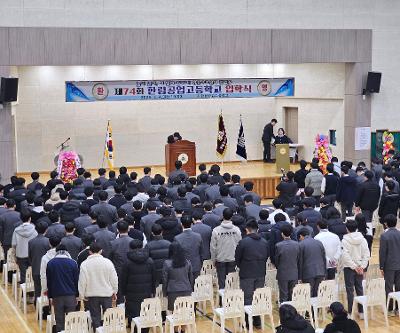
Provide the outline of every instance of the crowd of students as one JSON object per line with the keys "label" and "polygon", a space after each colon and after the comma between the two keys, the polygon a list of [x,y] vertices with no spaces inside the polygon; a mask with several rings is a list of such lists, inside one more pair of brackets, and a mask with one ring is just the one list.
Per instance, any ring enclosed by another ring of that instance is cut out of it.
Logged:
{"label": "crowd of students", "polygon": [[[114,171],[98,170],[99,176],[93,180],[90,171],[78,169],[76,178],[72,184],[62,182],[55,171],[50,174],[50,180],[45,184],[40,183],[39,173],[32,173],[32,182],[26,186],[24,178],[12,177],[10,184],[0,187],[0,239],[4,252],[14,247],[20,274],[20,282],[24,282],[26,269],[31,265],[35,289],[35,298],[46,292],[54,307],[57,331],[63,330],[65,314],[76,309],[78,297],[85,301],[85,306],[90,312],[94,328],[101,326],[101,312],[112,306],[113,299],[119,304],[124,303],[129,326],[132,317],[139,316],[142,299],[154,296],[157,286],[161,285],[171,311],[176,297],[190,295],[204,260],[212,259],[216,266],[219,288],[224,288],[226,275],[238,268],[245,305],[251,304],[254,290],[264,286],[267,259],[277,267],[280,303],[290,300],[293,288],[298,281],[311,284],[311,297],[317,296],[319,284],[325,279],[334,279],[339,267],[343,268],[348,303],[347,310],[351,313],[354,294],[362,295],[362,280],[369,263],[373,229],[372,218],[375,210],[379,207],[380,222],[388,229],[380,238],[380,266],[386,282],[386,292],[400,289],[400,261],[395,255],[400,249],[400,231],[396,230],[398,201],[397,163],[382,166],[377,162],[369,171],[361,162],[354,171],[351,162],[343,161],[340,166],[334,157],[325,176],[319,171],[318,161],[313,160],[310,171],[304,161],[300,162],[300,171],[287,173],[278,186],[279,196],[273,200],[273,207],[261,206],[261,198],[253,189],[253,182],[242,183],[239,175],[221,174],[219,166],[214,164],[207,172],[205,164],[199,165],[200,175],[191,178],[183,171],[181,162],[176,161],[176,168],[167,179],[158,174],[153,176],[149,167],[144,168],[144,176],[139,179],[136,172],[128,173],[125,167],[120,167],[118,177]],[[302,319],[290,305],[280,308],[281,324],[278,332],[290,332],[290,324],[302,328]],[[331,310],[338,325],[358,325],[349,320],[343,306],[339,303],[331,305]],[[254,325],[260,327],[260,320],[255,316]],[[307,325],[298,332],[309,332]],[[341,213],[336,207],[340,203]]]}

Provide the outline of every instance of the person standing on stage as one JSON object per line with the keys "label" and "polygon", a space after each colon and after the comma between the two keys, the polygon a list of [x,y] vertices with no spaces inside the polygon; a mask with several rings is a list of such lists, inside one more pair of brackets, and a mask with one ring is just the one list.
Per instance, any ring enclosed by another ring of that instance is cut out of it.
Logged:
{"label": "person standing on stage", "polygon": [[271,142],[272,138],[276,138],[273,131],[273,127],[277,124],[277,120],[276,119],[272,119],[270,123],[269,123],[264,127],[262,139],[264,146],[263,162],[271,162]]}

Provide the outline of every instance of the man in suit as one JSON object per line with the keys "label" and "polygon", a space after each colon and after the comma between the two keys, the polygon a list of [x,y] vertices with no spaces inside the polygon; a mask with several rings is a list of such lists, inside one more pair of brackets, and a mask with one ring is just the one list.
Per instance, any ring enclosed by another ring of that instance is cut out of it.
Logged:
{"label": "man in suit", "polygon": [[277,271],[277,275],[276,277],[278,281],[279,291],[279,301],[280,303],[291,300],[292,291],[299,278],[299,274],[298,270],[300,258],[300,249],[298,243],[290,238],[293,231],[292,226],[288,223],[280,227],[281,233],[283,240],[276,245],[275,264]]}
{"label": "man in suit", "polygon": [[203,259],[202,255],[203,251],[203,246],[202,237],[191,229],[192,224],[192,220],[191,216],[187,215],[183,215],[181,219],[182,226],[183,228],[183,232],[175,237],[175,241],[180,244],[185,254],[186,259],[190,261],[192,266],[193,274],[193,280],[195,280],[200,274]]}
{"label": "man in suit", "polygon": [[123,194],[122,193],[123,188],[122,185],[118,184],[117,183],[114,187],[114,191],[115,193],[113,197],[108,201],[108,205],[109,204],[113,206],[116,207],[117,210],[127,202],[127,201]]}
{"label": "man in suit", "polygon": [[236,201],[240,200],[241,196],[245,194],[246,192],[245,188],[240,184],[240,176],[235,174],[231,177],[233,185],[231,187],[230,185],[229,192],[231,197],[236,199]]}
{"label": "man in suit", "polygon": [[185,196],[186,196],[186,189],[184,185],[181,185],[178,189],[178,198],[173,202],[173,206],[175,210],[182,210],[184,213],[189,214],[190,214],[191,210],[191,203],[188,202]]}
{"label": "man in suit", "polygon": [[41,295],[41,291],[40,268],[42,258],[50,248],[49,238],[45,237],[44,235],[47,230],[48,225],[44,222],[38,222],[35,227],[38,234],[35,238],[31,239],[28,243],[28,256],[30,264],[32,268],[32,275],[34,283],[34,289],[35,299]]}
{"label": "man in suit", "polygon": [[201,202],[203,203],[206,199],[206,190],[208,189],[209,185],[207,182],[208,182],[208,174],[204,173],[201,173],[199,177],[200,183],[193,189],[193,193],[199,196]]}
{"label": "man in suit", "polygon": [[[117,221],[118,238],[111,241],[111,248],[110,259],[113,263],[115,267],[118,276],[118,280],[121,280],[123,266],[127,263],[127,255],[130,250],[130,246],[129,245],[132,239],[128,234],[129,225],[125,220]],[[124,302],[123,297],[121,293],[121,288],[119,285],[117,296],[117,304],[120,304]]]}
{"label": "man in suit", "polygon": [[105,258],[109,258],[111,253],[111,243],[115,238],[115,234],[107,229],[109,223],[106,216],[102,215],[100,215],[97,219],[97,223],[100,229],[93,234],[94,237],[96,242],[102,249],[102,254]]}
{"label": "man in suit", "polygon": [[32,172],[31,175],[32,181],[31,183],[27,185],[27,190],[32,192],[36,194],[37,193],[39,193],[44,186],[45,185],[39,182],[40,174],[37,172]]}
{"label": "man in suit", "polygon": [[105,175],[106,175],[106,169],[102,168],[99,168],[98,171],[99,177],[94,180],[98,179],[100,182],[101,186],[103,186],[107,181],[107,179]]}
{"label": "man in suit", "polygon": [[288,171],[286,175],[286,178],[277,185],[276,190],[280,192],[278,197],[282,200],[284,208],[291,207],[293,206],[296,196],[298,189],[297,183],[293,181],[294,177],[294,173],[292,171]]}
{"label": "man in suit", "polygon": [[260,206],[253,203],[253,197],[250,195],[246,195],[244,198],[245,207],[246,217],[249,218],[251,217],[258,221],[259,218],[259,212],[261,211],[261,207]]}
{"label": "man in suit", "polygon": [[349,168],[346,164],[341,167],[341,177],[338,182],[338,186],[336,196],[336,201],[341,204],[342,218],[344,220],[346,220],[346,216],[351,216],[353,215],[352,211],[354,202],[356,195],[356,181],[355,177],[351,177],[349,174]]}
{"label": "man in suit", "polygon": [[384,217],[384,222],[387,228],[386,232],[382,233],[380,238],[379,257],[379,263],[381,272],[384,277],[385,281],[385,285],[386,295],[387,296],[389,292],[392,292],[394,287],[396,292],[400,290],[400,259],[399,255],[400,251],[400,231],[396,228],[397,220],[396,215],[389,214]]}
{"label": "man in suit", "polygon": [[92,221],[89,215],[90,207],[89,205],[82,203],[80,206],[80,210],[81,216],[76,218],[75,218],[73,222],[75,226],[75,230],[74,235],[80,238],[81,238],[84,232],[84,230],[87,226],[91,225]]}
{"label": "man in suit", "polygon": [[12,238],[15,228],[22,224],[22,219],[21,221],[20,213],[16,211],[16,202],[12,199],[8,199],[6,202],[7,211],[0,215],[0,241],[2,245],[4,253],[6,263],[7,259],[7,253],[11,246],[12,242]]}
{"label": "man in suit", "polygon": [[[277,247],[275,246],[280,242],[284,240],[284,239],[282,235],[282,228],[287,225],[291,226],[291,224],[290,223],[286,221],[286,216],[281,213],[279,213],[274,216],[275,224],[272,226],[270,235],[270,239],[268,243],[269,245],[271,262],[276,265],[275,260]],[[293,233],[293,228],[290,228],[291,232]]]}
{"label": "man in suit", "polygon": [[297,220],[300,221],[306,221],[309,226],[313,228],[314,233],[313,234],[314,236],[318,234],[319,231],[317,227],[317,223],[322,219],[322,216],[320,212],[319,212],[314,209],[314,199],[310,198],[305,198],[303,201],[303,211],[297,214]]}
{"label": "man in suit", "polygon": [[253,199],[253,203],[259,206],[260,206],[261,202],[261,198],[257,193],[253,192],[254,185],[253,182],[249,181],[248,181],[244,183],[244,187],[246,191],[240,198],[240,200],[238,200],[239,205],[244,205],[244,197],[247,195],[251,195]]}
{"label": "man in suit", "polygon": [[51,223],[46,232],[46,237],[50,239],[52,237],[56,237],[62,239],[65,235],[65,225],[60,223],[60,217],[57,211],[52,211],[48,214],[49,220],[50,218]]}
{"label": "man in suit", "polygon": [[99,203],[91,207],[91,211],[95,212],[98,216],[103,215],[107,218],[110,223],[110,225],[118,220],[117,209],[117,208],[107,203],[108,195],[109,194],[105,191],[100,191],[98,195],[99,197]]}
{"label": "man in suit", "polygon": [[238,206],[239,207],[236,199],[231,197],[229,194],[229,188],[227,185],[223,185],[220,187],[220,191],[221,199],[226,207],[230,208],[234,211],[236,212],[238,210]]}
{"label": "man in suit", "polygon": [[310,236],[309,230],[302,228],[298,234],[300,243],[299,244],[300,252],[299,275],[299,279],[304,283],[309,283],[311,288],[311,297],[317,297],[318,293],[318,289],[319,285],[326,275],[326,257],[325,250],[323,245],[320,241],[316,240]]}
{"label": "man in suit", "polygon": [[138,183],[142,184],[146,192],[150,189],[151,185],[151,179],[152,181],[151,174],[151,168],[149,167],[144,167],[144,177],[141,178]]}
{"label": "man in suit", "polygon": [[202,222],[202,216],[201,212],[195,210],[192,214],[193,224],[191,227],[192,230],[197,233],[201,236],[203,245],[202,250],[202,256],[203,260],[207,260],[211,258],[210,247],[210,243],[211,239],[212,231],[211,227],[207,225]]}
{"label": "man in suit", "polygon": [[[239,241],[235,251],[235,260],[236,264],[239,269],[240,287],[244,293],[244,305],[252,305],[253,294],[256,289],[264,287],[266,270],[266,263],[269,257],[267,241],[258,234],[258,225],[255,219],[249,219],[246,225],[246,231],[247,237],[246,237]],[[261,328],[261,322],[258,316],[254,318],[254,326],[257,328]]]}
{"label": "man in suit", "polygon": [[212,202],[204,202],[203,206],[205,211],[205,213],[202,218],[202,221],[204,224],[210,226],[212,230],[213,229],[218,226],[221,222],[221,217],[213,212],[213,207],[211,203]]}
{"label": "man in suit", "polygon": [[152,227],[155,223],[155,221],[156,221],[161,218],[161,215],[157,214],[156,211],[157,207],[155,203],[156,202],[148,202],[147,205],[148,214],[142,217],[140,223],[140,227],[141,231],[145,234],[147,240],[150,240]]}
{"label": "man in suit", "polygon": [[271,162],[271,142],[272,138],[276,138],[273,131],[273,127],[277,124],[277,120],[276,119],[272,119],[270,123],[269,123],[264,127],[262,139],[264,147],[264,149],[263,158],[264,162]]}
{"label": "man in suit", "polygon": [[174,180],[174,179],[182,177],[185,180],[185,182],[188,177],[187,173],[183,170],[182,169],[182,162],[178,160],[175,162],[175,166],[176,170],[172,171],[169,175],[168,179],[168,183],[172,185]]}
{"label": "man in suit", "polygon": [[218,183],[214,181],[215,182],[211,182],[209,187],[206,189],[205,193],[205,197],[207,201],[210,201],[214,203],[216,199],[221,199],[220,191],[220,187]]}
{"label": "man in suit", "polygon": [[75,229],[74,223],[72,222],[68,222],[65,226],[66,235],[62,238],[61,243],[61,244],[65,246],[72,259],[77,260],[78,255],[82,250],[84,248],[84,244],[82,243],[81,239],[74,235]]}

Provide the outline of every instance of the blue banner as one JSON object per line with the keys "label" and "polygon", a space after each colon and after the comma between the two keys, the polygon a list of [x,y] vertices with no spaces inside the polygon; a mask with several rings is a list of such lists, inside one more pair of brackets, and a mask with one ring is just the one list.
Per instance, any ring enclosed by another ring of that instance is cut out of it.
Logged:
{"label": "blue banner", "polygon": [[240,98],[294,96],[294,78],[283,78],[261,79],[200,79],[178,80],[141,80],[119,81],[66,81],[66,102],[84,102],[107,101],[142,100],[162,100],[197,99]]}

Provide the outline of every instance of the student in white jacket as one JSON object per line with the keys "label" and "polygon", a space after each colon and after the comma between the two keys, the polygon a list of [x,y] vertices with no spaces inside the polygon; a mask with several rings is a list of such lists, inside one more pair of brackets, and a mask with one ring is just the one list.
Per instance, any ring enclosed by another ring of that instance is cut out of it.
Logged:
{"label": "student in white jacket", "polygon": [[118,277],[114,265],[109,259],[105,258],[101,255],[102,250],[100,246],[94,242],[90,247],[89,252],[89,256],[81,265],[78,286],[79,294],[81,299],[87,300],[90,313],[94,329],[101,326],[101,308],[104,313],[107,309],[112,307],[112,300],[115,299],[118,291]]}
{"label": "student in white jacket", "polygon": [[56,253],[56,247],[60,244],[61,240],[61,238],[54,236],[48,239],[51,247],[42,258],[41,261],[40,269],[41,289],[41,293],[43,294],[47,294],[47,278],[46,271],[48,262],[55,257]]}
{"label": "student in white jacket", "polygon": [[314,238],[322,243],[324,247],[326,256],[327,270],[327,280],[334,280],[339,260],[341,256],[342,251],[341,247],[342,245],[339,237],[335,234],[329,231],[328,232],[327,222],[324,220],[319,220],[317,225],[319,232]]}
{"label": "student in white jacket", "polygon": [[[342,265],[344,268],[344,276],[347,296],[348,304],[348,312],[351,313],[352,309],[354,294],[354,288],[355,288],[357,296],[363,296],[363,289],[362,284],[364,269],[367,267],[370,256],[367,242],[364,237],[360,232],[357,232],[357,222],[353,220],[349,220],[346,224],[348,234],[344,235],[342,242],[343,251],[342,256]],[[362,308],[360,305],[359,308],[360,318],[362,318]]]}

